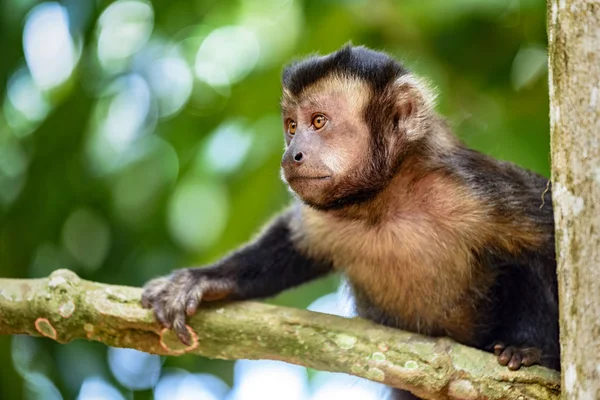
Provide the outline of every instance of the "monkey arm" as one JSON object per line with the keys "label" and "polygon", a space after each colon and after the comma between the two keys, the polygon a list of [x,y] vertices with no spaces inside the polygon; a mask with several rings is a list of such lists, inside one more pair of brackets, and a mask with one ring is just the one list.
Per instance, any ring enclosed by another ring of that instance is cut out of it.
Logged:
{"label": "monkey arm", "polygon": [[146,284],[142,297],[142,305],[147,308],[153,308],[157,319],[167,328],[173,328],[184,343],[189,343],[190,337],[185,325],[186,316],[192,316],[202,301],[251,299],[273,296],[284,290],[301,284],[326,274],[332,269],[331,264],[310,258],[298,250],[295,245],[290,225],[292,218],[292,210],[280,214],[262,233],[257,239],[208,267],[181,269],[174,272],[169,276],[156,279]]}
{"label": "monkey arm", "polygon": [[275,295],[284,290],[312,280],[331,271],[332,267],[330,263],[317,260],[309,257],[298,250],[294,242],[290,226],[291,218],[291,212],[286,212],[275,219],[256,240],[226,257],[210,268],[191,269],[192,273],[230,282],[232,286],[228,295],[222,297],[239,300],[269,297]]}

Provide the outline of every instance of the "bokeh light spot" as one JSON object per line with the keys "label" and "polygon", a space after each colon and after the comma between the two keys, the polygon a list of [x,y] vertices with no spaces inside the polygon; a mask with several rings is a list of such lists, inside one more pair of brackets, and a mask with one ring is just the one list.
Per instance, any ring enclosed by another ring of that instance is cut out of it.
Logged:
{"label": "bokeh light spot", "polygon": [[[49,112],[50,106],[35,83],[30,73],[26,68],[22,68],[12,75],[8,83],[7,97],[12,107],[28,120],[33,122],[37,122],[43,120]],[[8,118],[8,123],[12,122]]]}
{"label": "bokeh light spot", "polygon": [[170,116],[178,112],[185,104],[191,95],[193,82],[191,71],[186,63],[183,59],[176,57],[167,57],[154,61],[149,68],[149,80],[150,86],[159,104],[160,117],[165,117]]}
{"label": "bokeh light spot", "polygon": [[210,135],[205,146],[201,149],[199,163],[200,169],[220,173],[228,173],[233,172],[241,166],[249,152],[253,140],[253,136],[244,121],[231,120],[223,123]]}
{"label": "bokeh light spot", "polygon": [[12,336],[11,345],[11,353],[13,366],[18,373],[23,376],[30,372],[35,366],[35,361],[40,349],[39,347],[39,343],[36,338],[22,335]]}
{"label": "bokeh light spot", "polygon": [[155,400],[218,400],[225,399],[229,388],[222,380],[215,376],[210,374],[193,374],[179,370],[166,372],[161,378],[154,389],[154,396]]}
{"label": "bokeh light spot", "polygon": [[27,175],[27,167],[29,163],[29,158],[23,148],[15,137],[9,134],[8,129],[3,129],[0,119],[0,204],[9,204],[15,200],[23,188]]}
{"label": "bokeh light spot", "polygon": [[29,268],[29,278],[35,278],[46,277],[55,270],[63,268],[72,269],[72,265],[73,261],[69,254],[62,248],[51,243],[43,243],[38,246],[35,252],[31,266]]}
{"label": "bokeh light spot", "polygon": [[347,400],[377,400],[387,398],[386,393],[390,390],[382,384],[342,373],[317,372],[311,383],[312,385],[313,393],[309,400],[327,400],[335,398]]}
{"label": "bokeh light spot", "polygon": [[87,209],[78,209],[69,216],[64,225],[62,233],[63,243],[69,254],[85,268],[89,271],[94,270],[99,267],[106,257],[110,244],[110,230],[105,220],[100,216],[91,210]]}
{"label": "bokeh light spot", "polygon": [[25,389],[24,398],[27,400],[62,400],[63,398],[55,384],[46,376],[38,372],[32,372],[27,374],[24,376],[25,382]]}
{"label": "bokeh light spot", "polygon": [[255,66],[259,57],[259,45],[254,33],[242,27],[234,26],[228,26],[219,28],[210,33],[201,44],[196,56],[195,71],[198,78],[214,86],[224,86],[238,82],[246,76]]}
{"label": "bokeh light spot", "polygon": [[9,138],[5,140],[0,139],[0,173],[8,177],[15,177],[24,173],[28,164],[28,160],[22,148],[17,141]]}
{"label": "bokeh light spot", "polygon": [[32,9],[27,18],[23,33],[23,42],[25,57],[30,70],[35,81],[39,87],[45,90],[59,85],[64,82],[70,77],[79,57],[78,51],[75,46],[69,30],[69,16],[66,8],[55,2],[45,2]]}
{"label": "bokeh light spot", "polygon": [[87,143],[87,150],[90,164],[94,173],[101,175],[117,171],[129,163],[144,156],[149,146],[140,141],[144,133],[151,132],[156,122],[156,112],[151,106],[151,95],[149,87],[145,80],[139,75],[133,74],[118,79],[106,90],[95,110],[93,129]]}
{"label": "bokeh light spot", "polygon": [[[81,341],[70,342],[68,346],[60,346],[55,353],[56,363],[56,367],[60,374],[65,387],[72,393],[76,393],[81,389],[83,382],[92,377],[105,375],[106,371],[106,363],[104,357],[104,350],[97,347],[96,343],[81,340]],[[84,324],[84,330],[88,333],[89,324]]]}
{"label": "bokeh light spot", "polygon": [[170,200],[168,219],[169,230],[174,240],[183,247],[191,251],[197,251],[208,247],[218,240],[226,224],[228,213],[228,196],[222,186],[198,180],[189,179],[182,182],[177,188]]}
{"label": "bokeh light spot", "polygon": [[171,144],[155,136],[148,136],[138,147],[147,153],[143,159],[129,165],[117,175],[112,186],[113,198],[113,204],[117,213],[121,219],[132,225],[141,224],[153,214],[159,206],[159,196],[176,181],[179,169],[179,162],[178,157]]}
{"label": "bokeh light spot", "polygon": [[116,83],[120,88],[110,104],[107,117],[101,128],[104,135],[108,141],[115,149],[120,150],[127,148],[139,133],[148,114],[151,100],[149,87],[144,79],[137,75],[132,75]]}
{"label": "bokeh light spot", "polygon": [[157,382],[160,375],[161,367],[161,361],[159,356],[149,354],[132,349],[118,348],[108,348],[108,360],[109,366],[113,375],[123,386],[133,390],[144,390],[153,387]]}
{"label": "bokeh light spot", "polygon": [[316,300],[311,303],[307,308],[309,310],[321,313],[331,314],[333,315],[346,316],[345,311],[341,305],[342,301],[340,297],[339,293],[335,292],[322,296]]}
{"label": "bokeh light spot", "polygon": [[81,386],[77,400],[125,400],[124,396],[113,386],[105,380],[96,376],[92,376],[85,379]]}
{"label": "bokeh light spot", "polygon": [[102,66],[107,69],[117,69],[122,67],[122,62],[141,49],[148,40],[152,32],[154,23],[154,13],[151,4],[146,2],[130,0],[117,1],[109,5],[99,18],[98,47],[98,58]]}
{"label": "bokeh light spot", "polygon": [[235,363],[234,374],[235,385],[230,400],[278,400],[282,399],[291,400],[302,400],[307,398],[308,390],[308,382],[306,368],[278,361],[254,360],[240,360]]}
{"label": "bokeh light spot", "polygon": [[535,83],[544,73],[547,69],[547,52],[544,46],[530,46],[522,47],[514,58],[511,73],[511,82],[514,89],[517,90],[528,87]]}
{"label": "bokeh light spot", "polygon": [[302,6],[300,2],[291,0],[243,0],[240,5],[240,15],[239,24],[254,33],[260,45],[260,51],[259,66],[266,66],[275,64],[292,49],[302,29]]}

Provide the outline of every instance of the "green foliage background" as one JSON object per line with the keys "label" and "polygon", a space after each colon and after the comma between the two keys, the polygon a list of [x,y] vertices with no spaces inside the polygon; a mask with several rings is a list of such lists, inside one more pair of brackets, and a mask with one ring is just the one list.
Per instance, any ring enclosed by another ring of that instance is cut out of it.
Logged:
{"label": "green foliage background", "polygon": [[[71,268],[88,280],[140,286],[147,280],[177,267],[209,263],[250,238],[268,218],[284,206],[289,197],[277,174],[283,141],[278,115],[279,75],[282,66],[293,58],[312,52],[328,53],[349,41],[385,50],[403,60],[414,71],[429,78],[440,90],[438,111],[447,116],[458,135],[472,147],[549,175],[548,105],[546,63],[545,4],[543,0],[433,0],[426,1],[288,0],[155,0],[114,16],[119,21],[150,29],[134,49],[124,56],[102,61],[98,51],[103,29],[112,30],[117,40],[129,34],[98,18],[115,3],[103,0],[66,0],[60,3],[67,12],[78,60],[68,79],[48,88],[25,92],[24,106],[15,99],[17,77],[27,76],[30,59],[24,58],[23,31],[28,15],[42,3],[34,0],[5,0],[0,3],[0,106],[0,275],[7,277],[41,277],[58,268]],[[47,376],[67,399],[75,397],[84,378],[95,373],[105,377],[132,399],[134,394],[119,385],[107,367],[105,346],[82,341],[62,346],[42,339],[20,341],[0,336],[0,398],[45,398],[42,383]],[[235,66],[213,79],[197,72],[199,64],[221,53],[200,48],[217,29],[241,25],[254,41],[237,43],[240,33],[213,41],[226,55],[224,63]],[[320,296],[336,290],[337,279],[332,277],[283,294],[272,302],[303,308]],[[185,356],[166,360],[165,365],[215,373],[231,384],[232,363]],[[148,105],[133,138],[117,149],[101,141],[136,119],[129,115],[138,103]],[[165,58],[176,59],[179,70],[162,90],[152,68]],[[42,98],[43,112],[27,112],[36,93]],[[112,112],[118,122],[109,133],[102,126]],[[135,392],[136,399],[151,398],[151,390]],[[129,97],[115,98],[133,87]]]}

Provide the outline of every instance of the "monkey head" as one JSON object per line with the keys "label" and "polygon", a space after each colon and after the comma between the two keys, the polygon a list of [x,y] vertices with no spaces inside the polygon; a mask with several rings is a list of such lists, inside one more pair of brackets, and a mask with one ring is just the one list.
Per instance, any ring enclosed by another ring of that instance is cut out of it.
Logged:
{"label": "monkey head", "polygon": [[291,64],[284,69],[282,79],[283,93],[281,105],[286,147],[282,160],[282,177],[303,202],[315,208],[327,210],[367,201],[383,190],[397,172],[403,159],[413,150],[426,148],[430,122],[433,118],[434,96],[424,83],[406,70],[401,64],[386,54],[361,47],[344,46],[341,50],[325,56],[313,57]]}

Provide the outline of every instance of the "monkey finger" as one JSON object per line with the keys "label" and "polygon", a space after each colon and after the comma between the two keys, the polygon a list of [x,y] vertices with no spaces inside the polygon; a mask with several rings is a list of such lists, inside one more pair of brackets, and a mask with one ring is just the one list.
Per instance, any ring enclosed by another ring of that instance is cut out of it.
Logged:
{"label": "monkey finger", "polygon": [[170,321],[166,318],[163,306],[161,305],[155,305],[154,308],[154,314],[157,321],[166,328],[170,329],[171,325]]}
{"label": "monkey finger", "polygon": [[151,297],[146,294],[146,292],[144,292],[141,298],[141,306],[146,309],[151,309],[152,307],[152,301]]}
{"label": "monkey finger", "polygon": [[498,356],[503,352],[506,347],[506,345],[505,344],[501,342],[498,342],[493,345],[493,350],[495,355]]}
{"label": "monkey finger", "polygon": [[526,354],[522,359],[522,365],[527,367],[531,366],[537,362],[537,359],[533,356],[529,354]]}
{"label": "monkey finger", "polygon": [[153,307],[153,304],[157,298],[159,293],[154,286],[150,285],[146,285],[143,290],[141,298],[141,304],[143,308],[149,309]]}
{"label": "monkey finger", "polygon": [[187,329],[185,331],[181,331],[177,332],[177,335],[181,342],[187,346],[190,346],[192,342],[191,339],[191,337]]}
{"label": "monkey finger", "polygon": [[142,308],[149,309],[153,306],[152,305],[149,299],[142,297],[140,302],[142,307]]}
{"label": "monkey finger", "polygon": [[507,366],[511,359],[514,353],[514,348],[510,346],[509,345],[498,357],[498,361],[501,365],[506,366]]}
{"label": "monkey finger", "polygon": [[522,364],[522,360],[520,352],[516,351],[513,355],[508,364],[508,368],[513,371],[516,370],[520,369]]}
{"label": "monkey finger", "polygon": [[523,349],[522,354],[522,365],[526,366],[530,366],[540,361],[542,354],[541,350],[531,347],[533,348],[529,348]]}
{"label": "monkey finger", "polygon": [[190,298],[187,302],[186,307],[186,315],[189,317],[193,316],[196,312],[199,305],[201,301],[201,297],[197,296],[195,296]]}
{"label": "monkey finger", "polygon": [[142,298],[150,299],[155,298],[163,292],[167,288],[169,280],[165,277],[156,278],[151,280],[144,285],[142,294]]}
{"label": "monkey finger", "polygon": [[181,342],[189,347],[191,344],[191,336],[187,328],[186,324],[185,313],[178,313],[175,317],[173,324],[173,328]]}

